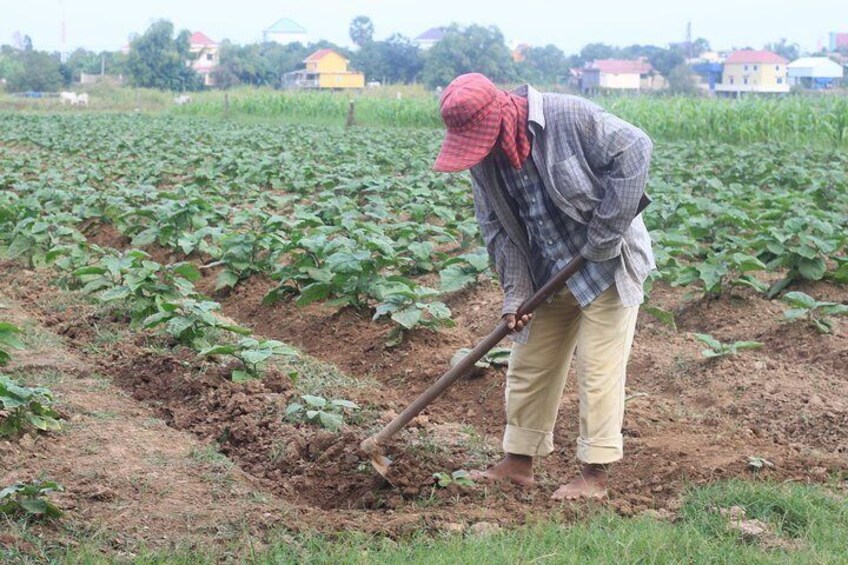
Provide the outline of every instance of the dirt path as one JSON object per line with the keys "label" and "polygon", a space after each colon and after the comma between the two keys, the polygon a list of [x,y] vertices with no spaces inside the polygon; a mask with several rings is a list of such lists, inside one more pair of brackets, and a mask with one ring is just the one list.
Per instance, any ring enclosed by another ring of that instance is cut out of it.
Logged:
{"label": "dirt path", "polygon": [[67,489],[55,499],[66,512],[63,526],[110,542],[117,549],[128,551],[141,542],[148,546],[196,545],[231,541],[244,535],[253,535],[279,520],[283,505],[234,464],[187,433],[168,427],[149,406],[136,402],[99,373],[100,369],[63,345],[63,340],[36,321],[21,305],[5,293],[0,293],[0,318],[22,327],[27,350],[14,352],[14,362],[2,371],[28,384],[51,387],[65,420],[63,431],[46,435],[28,434],[19,439],[0,441],[0,485],[36,479],[55,480]]}

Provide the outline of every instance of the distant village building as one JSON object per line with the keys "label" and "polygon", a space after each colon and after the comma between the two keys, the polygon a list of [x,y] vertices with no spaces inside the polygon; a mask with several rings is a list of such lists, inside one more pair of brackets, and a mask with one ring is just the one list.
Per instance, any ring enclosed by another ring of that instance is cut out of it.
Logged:
{"label": "distant village building", "polygon": [[848,50],[848,33],[843,33],[831,32],[829,35],[829,51],[834,52],[840,50]]}
{"label": "distant village building", "polygon": [[263,42],[275,42],[284,45],[297,42],[305,44],[308,42],[308,32],[304,27],[289,18],[284,18],[279,19],[273,24],[262,32],[262,38]]}
{"label": "distant village building", "polygon": [[787,93],[790,89],[787,74],[787,60],[773,52],[763,51],[744,50],[731,52],[725,60],[721,83],[715,86],[715,92],[734,96],[744,93]]}
{"label": "distant village building", "polygon": [[520,63],[526,60],[526,52],[530,47],[530,45],[526,43],[517,43],[511,50],[512,59],[516,63]]}
{"label": "distant village building", "polygon": [[595,91],[604,89],[619,90],[653,90],[666,87],[666,83],[662,76],[645,60],[604,59],[595,61],[586,65],[583,69],[581,87],[582,91]]}
{"label": "distant village building", "polygon": [[789,85],[813,89],[823,89],[833,87],[841,81],[844,75],[843,66],[826,57],[805,57],[792,62],[787,66]]}
{"label": "distant village building", "polygon": [[348,60],[332,49],[319,49],[304,60],[305,69],[288,73],[283,78],[284,86],[298,88],[335,89],[342,89],[365,88],[365,78],[363,73],[348,70]]}
{"label": "distant village building", "polygon": [[213,86],[214,82],[212,74],[219,64],[219,44],[201,32],[194,32],[190,38],[190,53],[195,57],[191,63],[192,68],[203,78],[203,82],[205,86]]}
{"label": "distant village building", "polygon": [[415,38],[413,40],[416,45],[423,50],[429,49],[443,38],[447,30],[447,27],[435,27],[429,29]]}

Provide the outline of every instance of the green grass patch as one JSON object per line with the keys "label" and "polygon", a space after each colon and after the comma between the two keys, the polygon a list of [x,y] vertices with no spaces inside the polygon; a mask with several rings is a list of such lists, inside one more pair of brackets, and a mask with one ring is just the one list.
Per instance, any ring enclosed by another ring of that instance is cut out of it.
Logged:
{"label": "green grass patch", "polygon": [[[180,549],[159,552],[140,550],[133,559],[105,557],[99,546],[88,541],[78,548],[62,551],[45,547],[43,541],[28,537],[25,529],[16,532],[39,548],[31,555],[0,549],[0,558],[22,563],[37,562],[46,554],[51,562],[90,564],[128,562],[147,565],[160,564],[213,564],[222,560],[262,564],[293,563],[326,564],[398,564],[425,563],[429,565],[464,563],[641,563],[652,564],[681,563],[798,563],[845,563],[848,534],[848,505],[844,499],[823,486],[785,485],[733,481],[691,490],[685,496],[685,503],[675,523],[646,516],[625,518],[604,510],[591,513],[584,521],[569,525],[538,517],[528,525],[483,536],[468,534],[436,535],[420,533],[399,541],[353,533],[344,533],[336,536],[310,535],[294,536],[281,530],[260,545],[244,539],[236,546],[215,550]],[[748,518],[760,520],[767,524],[771,538],[786,543],[766,544],[757,539],[743,539],[718,509],[742,506]]]}

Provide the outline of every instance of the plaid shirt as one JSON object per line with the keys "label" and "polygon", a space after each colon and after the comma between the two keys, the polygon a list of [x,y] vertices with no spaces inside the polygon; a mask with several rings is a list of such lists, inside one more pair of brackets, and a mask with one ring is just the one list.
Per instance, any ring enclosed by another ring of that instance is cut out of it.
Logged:
{"label": "plaid shirt", "polygon": [[[533,271],[534,280],[543,285],[577,256],[587,240],[587,228],[557,210],[555,205],[544,189],[537,169],[532,159],[527,159],[521,169],[515,169],[501,156],[496,157],[499,175],[504,182],[508,194],[515,203],[528,235],[531,256],[530,267]],[[599,262],[586,262],[583,267],[568,280],[567,286],[581,307],[585,307],[615,283],[615,271],[618,263],[614,258]]]}
{"label": "plaid shirt", "polygon": [[[636,214],[646,183],[653,144],[645,133],[585,99],[561,94],[542,94],[525,85],[513,92],[528,98],[530,128],[533,148],[531,155],[544,190],[559,213],[586,227],[586,240],[578,252],[591,262],[616,261],[614,277],[616,288],[625,306],[640,305],[644,298],[642,284],[655,265],[649,236],[641,216]],[[537,272],[528,234],[516,202],[501,187],[496,160],[487,158],[470,169],[476,216],[491,259],[495,265],[504,294],[503,314],[513,313],[542,283]],[[514,338],[520,343],[526,342],[527,329]]]}

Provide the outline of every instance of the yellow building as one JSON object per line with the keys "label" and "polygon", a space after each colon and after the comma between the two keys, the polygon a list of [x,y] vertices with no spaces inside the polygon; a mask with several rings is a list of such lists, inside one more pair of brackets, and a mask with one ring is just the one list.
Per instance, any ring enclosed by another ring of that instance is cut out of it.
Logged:
{"label": "yellow building", "polygon": [[365,78],[363,73],[348,70],[349,61],[331,49],[319,49],[304,60],[305,69],[286,74],[284,82],[288,85],[303,88],[338,89],[365,88]]}
{"label": "yellow building", "polygon": [[787,72],[787,60],[773,52],[746,50],[733,52],[725,59],[722,75],[722,82],[715,85],[715,91],[721,93],[735,94],[752,92],[763,93],[788,93],[790,89]]}

